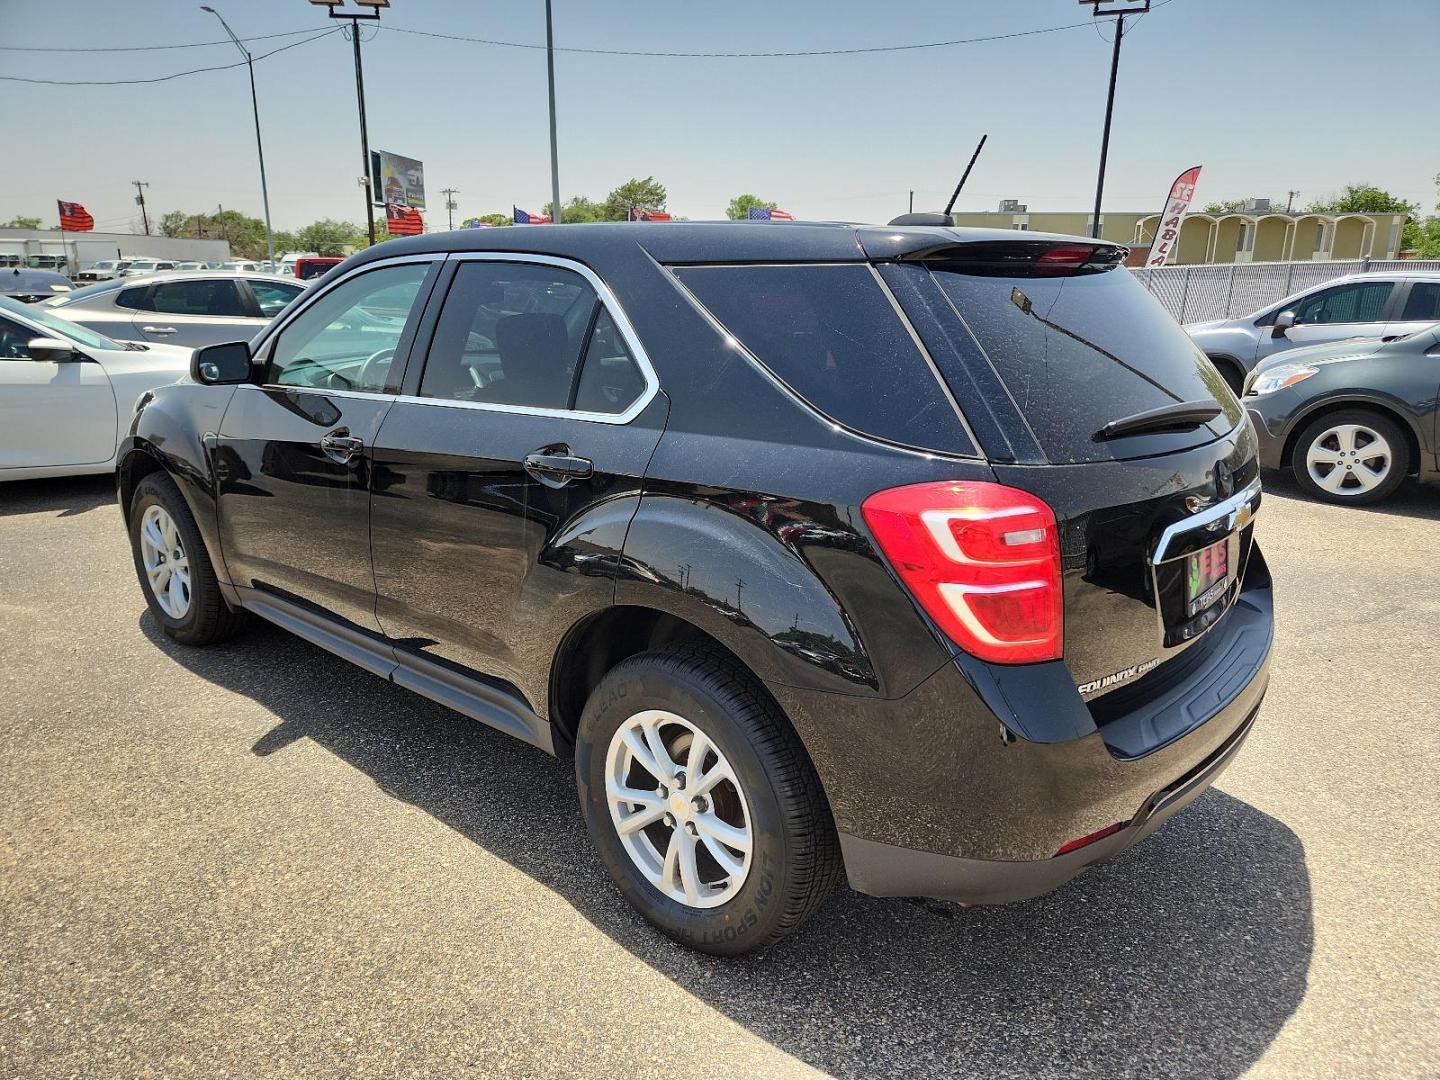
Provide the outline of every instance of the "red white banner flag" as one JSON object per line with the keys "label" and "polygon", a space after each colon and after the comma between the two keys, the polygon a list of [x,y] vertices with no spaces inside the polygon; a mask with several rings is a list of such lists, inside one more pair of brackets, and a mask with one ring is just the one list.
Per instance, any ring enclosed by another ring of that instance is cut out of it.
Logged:
{"label": "red white banner flag", "polygon": [[392,203],[387,203],[385,209],[387,232],[392,236],[401,236],[420,235],[423,231],[423,220],[419,212],[412,208]]}
{"label": "red white banner flag", "polygon": [[93,231],[95,223],[93,217],[81,204],[61,200],[57,200],[61,231]]}
{"label": "red white banner flag", "polygon": [[1165,265],[1173,255],[1178,242],[1182,222],[1192,200],[1201,170],[1201,166],[1195,166],[1181,173],[1172,184],[1145,263],[1146,267],[1156,267]]}

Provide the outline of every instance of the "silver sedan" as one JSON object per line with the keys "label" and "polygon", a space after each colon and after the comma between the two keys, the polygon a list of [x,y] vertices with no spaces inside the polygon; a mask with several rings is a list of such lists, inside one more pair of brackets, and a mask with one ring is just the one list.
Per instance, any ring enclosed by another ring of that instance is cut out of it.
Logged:
{"label": "silver sedan", "polygon": [[118,340],[146,341],[191,347],[249,339],[302,292],[305,284],[279,276],[210,271],[161,275],[104,282],[45,301],[45,307],[53,314]]}

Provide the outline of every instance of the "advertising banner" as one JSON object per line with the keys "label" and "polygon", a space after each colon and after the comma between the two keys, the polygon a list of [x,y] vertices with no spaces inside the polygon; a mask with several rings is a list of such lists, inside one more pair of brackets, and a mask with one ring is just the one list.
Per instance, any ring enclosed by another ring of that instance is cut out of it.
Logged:
{"label": "advertising banner", "polygon": [[1172,184],[1145,263],[1147,267],[1163,266],[1172,256],[1178,241],[1182,222],[1194,194],[1202,166],[1196,166],[1181,173]]}
{"label": "advertising banner", "polygon": [[423,165],[421,161],[383,151],[371,151],[371,164],[372,201],[377,205],[392,204],[422,210],[426,208],[424,186]]}

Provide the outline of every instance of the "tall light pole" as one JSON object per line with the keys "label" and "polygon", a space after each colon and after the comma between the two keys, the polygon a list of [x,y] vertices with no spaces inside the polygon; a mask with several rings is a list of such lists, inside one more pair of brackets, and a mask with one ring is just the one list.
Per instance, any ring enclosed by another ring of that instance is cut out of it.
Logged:
{"label": "tall light pole", "polygon": [[546,0],[545,5],[547,44],[547,58],[551,163],[552,177],[552,221],[557,224],[563,222],[558,174],[558,150],[556,112],[554,46],[552,8],[552,0]]}
{"label": "tall light pole", "polygon": [[372,9],[366,13],[343,10],[344,0],[309,0],[312,4],[328,7],[329,18],[349,21],[353,49],[362,152],[367,229],[369,242],[372,246],[376,243],[376,232],[372,191],[374,183],[368,141],[359,20],[379,21],[381,8],[389,7],[389,0],[353,0],[357,6]]}
{"label": "tall light pole", "polygon": [[275,255],[273,234],[268,197],[268,191],[258,110],[258,99],[253,68],[253,56],[231,29],[218,11],[207,5],[201,5],[201,10],[214,15],[220,22],[225,31],[245,58],[248,70],[250,83],[262,192],[262,200],[266,230],[268,259],[274,269]]}
{"label": "tall light pole", "polygon": [[1114,17],[1116,21],[1107,99],[1091,232],[1093,238],[1101,238],[1101,207],[1106,170],[1121,44],[1124,33],[1124,20],[1127,15],[1142,15],[1150,10],[1151,0],[1080,0],[1080,4],[1091,6],[1093,17]]}

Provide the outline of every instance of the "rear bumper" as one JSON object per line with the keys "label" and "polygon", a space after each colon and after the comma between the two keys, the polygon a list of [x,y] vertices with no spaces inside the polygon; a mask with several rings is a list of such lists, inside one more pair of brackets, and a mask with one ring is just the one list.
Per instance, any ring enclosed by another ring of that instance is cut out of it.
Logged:
{"label": "rear bumper", "polygon": [[1084,847],[1046,859],[1022,861],[976,859],[914,850],[841,833],[840,840],[849,884],[857,891],[876,896],[918,896],[970,905],[1002,904],[1033,898],[1065,884],[1092,865],[1119,854],[1146,837],[1208,789],[1235,757],[1254,723],[1258,704],[1220,748],[1188,773],[1149,796],[1122,829]]}
{"label": "rear bumper", "polygon": [[[1041,894],[1144,838],[1206,789],[1234,757],[1253,724],[1268,686],[1273,626],[1272,585],[1262,554],[1253,547],[1242,590],[1226,616],[1179,658],[1087,705],[1062,661],[1016,667],[950,663],[903,698],[863,702],[771,686],[806,743],[829,798],[851,884],[857,891],[886,896],[926,896],[974,904],[1007,902]],[[1117,825],[1120,829],[1086,846],[1057,856],[1067,843]]]}

